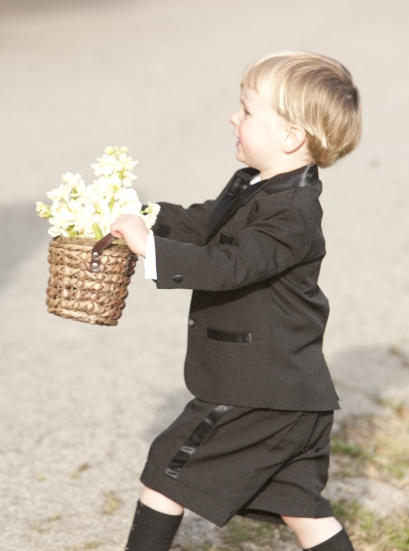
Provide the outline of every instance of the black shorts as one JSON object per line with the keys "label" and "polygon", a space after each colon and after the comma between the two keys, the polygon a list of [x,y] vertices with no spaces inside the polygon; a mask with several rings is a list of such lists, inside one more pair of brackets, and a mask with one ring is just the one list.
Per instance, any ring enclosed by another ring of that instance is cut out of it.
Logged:
{"label": "black shorts", "polygon": [[219,526],[224,526],[235,514],[275,523],[283,523],[280,515],[316,518],[333,516],[329,501],[322,497],[321,493],[327,482],[329,461],[329,437],[333,420],[333,412],[297,412],[216,405],[194,398],[172,425],[156,438],[151,447],[146,465],[141,477],[142,483]]}

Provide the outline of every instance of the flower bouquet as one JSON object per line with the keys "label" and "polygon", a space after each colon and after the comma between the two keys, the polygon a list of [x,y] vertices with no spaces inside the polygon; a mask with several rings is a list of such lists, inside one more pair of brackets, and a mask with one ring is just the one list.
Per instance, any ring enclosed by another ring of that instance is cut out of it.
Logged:
{"label": "flower bouquet", "polygon": [[47,296],[48,311],[59,316],[97,325],[116,325],[124,307],[127,290],[137,259],[123,240],[115,239],[109,232],[110,225],[121,214],[134,214],[142,217],[150,234],[160,208],[158,204],[149,203],[144,209],[135,191],[131,186],[136,177],[132,172],[137,162],[127,155],[127,147],[108,147],[98,163],[91,165],[97,177],[94,183],[86,186],[80,174],[63,174],[61,185],[47,194],[52,201],[51,206],[37,201],[36,209],[39,216],[48,219],[51,225],[48,232],[53,237],[49,246],[50,277],[48,281]]}

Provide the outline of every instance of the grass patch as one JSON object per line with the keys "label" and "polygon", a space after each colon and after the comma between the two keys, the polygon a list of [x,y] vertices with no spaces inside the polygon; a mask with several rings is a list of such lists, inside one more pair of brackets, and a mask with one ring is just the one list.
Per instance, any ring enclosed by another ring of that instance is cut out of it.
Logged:
{"label": "grass patch", "polygon": [[409,358],[407,354],[400,347],[396,345],[391,345],[389,348],[389,352],[391,355],[399,358],[401,362],[405,367],[409,367]]}
{"label": "grass patch", "polygon": [[212,545],[200,544],[195,544],[194,546],[190,546],[190,545],[186,546],[184,545],[182,546],[178,545],[175,547],[171,546],[171,551],[218,551],[223,548],[219,547],[216,547]]}
{"label": "grass patch", "polygon": [[364,551],[409,551],[409,527],[407,522],[409,511],[395,514],[393,518],[389,518],[378,516],[361,505],[354,501],[341,500],[337,502],[332,503],[334,514],[346,528],[356,549]]}
{"label": "grass patch", "polygon": [[395,413],[398,417],[403,419],[409,417],[409,411],[408,406],[401,402],[390,398],[385,398],[379,397],[375,399],[378,404],[390,410]]}
{"label": "grass patch", "polygon": [[120,508],[123,503],[121,499],[112,491],[104,493],[104,500],[102,508],[102,514],[112,515]]}
{"label": "grass patch", "polygon": [[[341,500],[333,503],[334,514],[346,528],[356,550],[363,551],[409,551],[409,527],[407,521],[409,511],[391,519],[377,516],[356,502],[352,501]],[[192,547],[178,546],[171,548],[175,551],[269,551],[280,548],[277,541],[281,540],[289,543],[287,548],[299,551],[300,547],[293,533],[286,527],[273,525],[269,523],[257,522],[236,516],[220,531],[220,543],[217,547],[210,545],[201,545]]]}
{"label": "grass patch", "polygon": [[91,467],[89,463],[85,462],[81,464],[73,471],[72,471],[70,476],[74,479],[79,477],[79,476],[83,471],[87,470]]}
{"label": "grass patch", "polygon": [[49,524],[50,523],[55,522],[61,519],[61,515],[57,514],[56,514],[39,521],[32,527],[32,533],[37,534],[45,533],[46,531],[50,529]]}
{"label": "grass patch", "polygon": [[61,519],[61,515],[57,514],[51,516],[46,519],[46,522],[54,522]]}
{"label": "grass patch", "polygon": [[279,540],[292,542],[296,543],[297,541],[292,531],[286,527],[265,522],[261,522],[255,521],[241,517],[234,517],[220,533],[222,547],[220,549],[228,551],[247,551],[250,543],[257,546],[257,551],[270,551],[274,547],[273,542]]}
{"label": "grass patch", "polygon": [[[385,407],[384,416],[350,416],[344,423],[332,442],[333,471],[336,478],[357,477],[381,481],[391,486],[409,490],[409,471],[408,467],[409,449],[409,409],[404,404],[389,400],[378,400],[379,405]],[[356,548],[363,551],[409,551],[409,510],[395,510],[393,502],[388,504],[390,513],[381,517],[354,501],[343,500],[332,503],[334,514],[346,528]]]}
{"label": "grass patch", "polygon": [[32,527],[32,532],[36,534],[37,533],[42,533],[46,532],[46,529],[41,524],[37,524]]}
{"label": "grass patch", "polygon": [[409,447],[409,432],[407,428],[409,421],[409,409],[401,404],[383,402],[388,414],[384,416],[364,416],[360,417],[352,416],[345,421],[338,434],[333,437],[331,446],[334,468],[334,473],[338,478],[349,477],[362,477],[380,480],[401,488],[409,487],[409,471],[408,467]]}
{"label": "grass patch", "polygon": [[217,546],[213,544],[189,546],[175,546],[172,551],[255,551],[270,551],[279,547],[276,544],[279,540],[294,544],[294,549],[299,551],[299,545],[295,536],[291,530],[285,526],[277,525],[265,522],[260,522],[238,516],[236,516],[221,530],[218,535],[220,542]]}

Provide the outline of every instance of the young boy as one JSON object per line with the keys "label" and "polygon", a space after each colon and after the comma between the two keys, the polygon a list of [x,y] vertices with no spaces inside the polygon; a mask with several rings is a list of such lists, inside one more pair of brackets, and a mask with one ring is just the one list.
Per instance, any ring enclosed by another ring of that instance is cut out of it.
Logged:
{"label": "young boy", "polygon": [[168,551],[186,507],[221,527],[236,515],[289,525],[295,532],[303,549],[318,551],[349,551],[353,548],[347,535],[333,515],[329,501],[320,496],[328,476],[329,438],[334,410],[340,406],[321,350],[329,303],[317,284],[321,262],[326,252],[321,226],[322,211],[318,200],[322,187],[316,166],[326,167],[353,150],[358,144],[361,128],[360,99],[348,70],[330,57],[309,53],[279,53],[257,60],[248,67],[243,76],[239,110],[229,118],[237,138],[237,159],[249,167],[237,171],[217,199],[186,208],[163,202],[153,235],[148,235],[141,217],[122,214],[110,228],[113,236],[124,238],[133,252],[146,258],[146,276],[155,280],[158,288],[193,289],[184,380],[194,397],[177,420],[153,442],[141,479],[144,485],[126,549],[130,551]]}

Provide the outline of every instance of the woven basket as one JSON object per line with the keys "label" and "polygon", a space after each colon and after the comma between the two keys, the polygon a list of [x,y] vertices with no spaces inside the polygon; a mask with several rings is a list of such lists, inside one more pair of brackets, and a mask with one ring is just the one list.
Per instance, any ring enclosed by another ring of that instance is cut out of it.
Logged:
{"label": "woven basket", "polygon": [[133,254],[126,245],[110,245],[115,239],[110,233],[99,241],[81,238],[70,238],[56,237],[50,242],[48,260],[50,264],[50,274],[47,291],[47,300],[48,312],[66,318],[92,324],[116,326],[125,305],[125,299],[128,293],[127,288],[137,260],[137,256]]}

